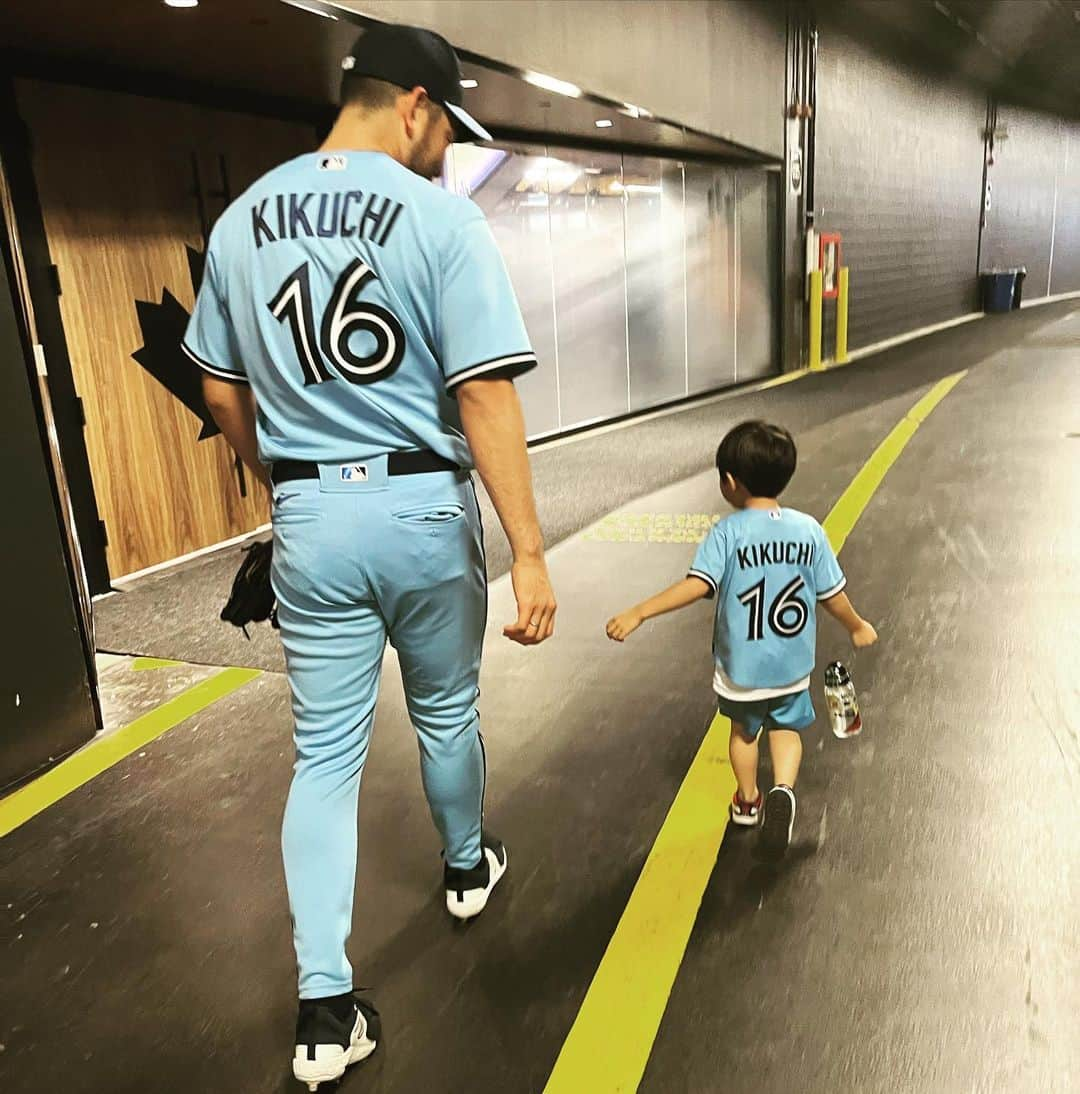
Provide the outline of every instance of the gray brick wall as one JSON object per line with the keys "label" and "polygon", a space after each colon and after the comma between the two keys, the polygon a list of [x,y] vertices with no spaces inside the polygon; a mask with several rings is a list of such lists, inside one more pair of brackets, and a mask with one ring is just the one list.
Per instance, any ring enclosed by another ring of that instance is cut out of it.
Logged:
{"label": "gray brick wall", "polygon": [[[852,269],[848,345],[853,349],[976,310],[979,306],[976,263],[981,202],[985,100],[975,90],[929,82],[831,31],[823,33],[819,48],[816,188],[815,199],[818,229],[843,233],[844,262]],[[997,125],[1007,127],[1008,138],[996,141],[991,169],[992,201],[982,242],[981,268],[1025,266],[1028,272],[1024,293],[1026,300],[1080,290],[1080,124],[1002,105]],[[831,357],[834,341],[833,305],[825,303],[824,354]]]}
{"label": "gray brick wall", "polygon": [[998,129],[1007,128],[1008,138],[995,141],[989,175],[991,183],[991,207],[984,232],[981,265],[983,270],[1024,266],[1028,270],[1023,292],[1026,298],[1047,296],[1057,177],[1065,151],[1065,126],[1060,120],[1001,106],[997,118]]}
{"label": "gray brick wall", "polygon": [[[823,34],[819,49],[816,188],[815,199],[818,229],[842,232],[844,262],[852,269],[848,345],[853,349],[977,309],[976,257],[981,196],[984,100],[973,90],[932,84],[915,74],[909,73],[832,33]],[[831,356],[832,338],[831,306],[826,304],[826,356]]]}

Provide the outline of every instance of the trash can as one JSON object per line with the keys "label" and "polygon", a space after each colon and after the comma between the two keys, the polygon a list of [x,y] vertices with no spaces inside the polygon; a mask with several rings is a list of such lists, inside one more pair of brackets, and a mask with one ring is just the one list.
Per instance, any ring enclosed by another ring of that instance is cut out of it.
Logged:
{"label": "trash can", "polygon": [[1012,308],[1017,309],[1021,308],[1023,285],[1026,274],[1026,267],[1019,267],[1014,270],[1015,276],[1015,283],[1012,301]]}
{"label": "trash can", "polygon": [[1012,310],[1016,279],[1016,274],[1014,270],[1000,271],[996,270],[984,273],[981,278],[982,282],[983,311],[989,313],[1003,313]]}

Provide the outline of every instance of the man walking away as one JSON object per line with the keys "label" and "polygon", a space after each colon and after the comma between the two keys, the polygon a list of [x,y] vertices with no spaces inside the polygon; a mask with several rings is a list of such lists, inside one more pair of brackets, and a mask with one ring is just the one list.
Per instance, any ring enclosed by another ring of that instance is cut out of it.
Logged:
{"label": "man walking away", "polygon": [[368,30],[345,61],[340,115],[322,147],[269,171],[223,213],[210,238],[204,278],[183,348],[204,371],[205,400],[230,444],[273,491],[274,583],[293,705],[297,759],[283,825],[283,850],[299,972],[299,1011],[293,1074],[314,1090],[375,1050],[379,1017],[369,1002],[356,998],[345,946],[351,929],[357,846],[357,805],[386,641],[398,652],[410,717],[418,734],[424,790],[443,844],[447,909],[460,920],[480,914],[507,867],[506,848],[482,829],[485,762],[476,703],[487,594],[479,512],[469,470],[479,471],[510,543],[518,618],[503,630],[512,641],[534,646],[552,635],[556,610],[534,504],[521,408],[512,380],[537,364],[509,280],[484,216],[472,202],[432,185],[453,139],[491,138],[463,109],[458,60],[445,39],[418,28],[380,25]]}

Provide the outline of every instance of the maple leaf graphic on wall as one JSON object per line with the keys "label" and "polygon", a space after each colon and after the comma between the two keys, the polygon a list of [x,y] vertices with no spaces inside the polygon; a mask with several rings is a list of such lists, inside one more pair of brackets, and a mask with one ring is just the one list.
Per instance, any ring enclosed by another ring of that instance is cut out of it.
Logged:
{"label": "maple leaf graphic on wall", "polygon": [[[201,441],[221,433],[205,405],[202,394],[201,371],[182,351],[181,345],[190,315],[168,289],[163,289],[161,303],[135,300],[144,345],[131,356],[203,423],[197,439]],[[205,253],[186,245],[187,260],[193,288],[197,294],[202,279],[205,262]]]}

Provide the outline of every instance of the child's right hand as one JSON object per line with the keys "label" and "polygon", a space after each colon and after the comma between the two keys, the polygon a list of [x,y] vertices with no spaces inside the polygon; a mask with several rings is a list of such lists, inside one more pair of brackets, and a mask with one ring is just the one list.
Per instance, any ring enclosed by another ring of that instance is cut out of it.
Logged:
{"label": "child's right hand", "polygon": [[615,641],[621,642],[642,625],[643,619],[642,614],[633,608],[620,614],[608,621],[606,628],[607,637]]}
{"label": "child's right hand", "polygon": [[877,633],[874,627],[864,619],[860,625],[851,634],[852,645],[856,648],[862,648],[870,646],[876,643],[878,639]]}

